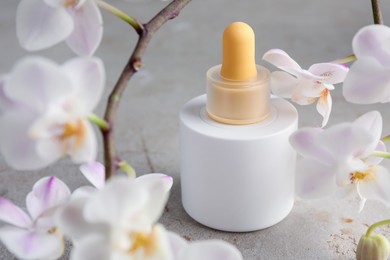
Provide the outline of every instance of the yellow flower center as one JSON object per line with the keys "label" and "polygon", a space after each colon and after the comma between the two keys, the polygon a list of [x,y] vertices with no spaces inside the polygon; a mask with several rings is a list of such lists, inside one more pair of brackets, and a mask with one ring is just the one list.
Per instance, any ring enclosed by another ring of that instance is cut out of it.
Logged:
{"label": "yellow flower center", "polygon": [[82,145],[83,141],[85,138],[86,130],[86,126],[84,121],[80,119],[75,121],[70,121],[64,124],[62,133],[59,137],[59,138],[62,142],[64,145],[64,152],[71,148],[75,149]]}
{"label": "yellow flower center", "polygon": [[138,232],[134,232],[133,234],[132,232],[133,243],[130,249],[129,250],[130,253],[134,253],[139,250],[143,248],[145,249],[147,248],[150,241],[150,237],[144,233]]}
{"label": "yellow flower center", "polygon": [[66,7],[76,6],[78,4],[79,0],[65,0],[64,5]]}
{"label": "yellow flower center", "polygon": [[351,183],[355,183],[364,180],[369,180],[374,178],[374,176],[372,172],[368,170],[369,171],[361,172],[354,172],[350,174],[350,177]]}

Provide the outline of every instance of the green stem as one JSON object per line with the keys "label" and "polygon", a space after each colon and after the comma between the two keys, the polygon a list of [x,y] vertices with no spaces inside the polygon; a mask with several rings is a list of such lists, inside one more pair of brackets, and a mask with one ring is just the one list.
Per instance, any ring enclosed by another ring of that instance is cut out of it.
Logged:
{"label": "green stem", "polygon": [[333,61],[331,62],[333,63],[343,64],[351,62],[356,61],[356,56],[353,54],[350,55]]}
{"label": "green stem", "polygon": [[87,117],[88,120],[92,123],[98,126],[100,129],[104,130],[108,130],[110,127],[107,121],[106,121],[102,118],[101,118],[95,114],[89,114]]}
{"label": "green stem", "polygon": [[143,26],[135,19],[117,8],[101,0],[96,0],[98,6],[102,8],[121,19],[129,24],[136,30],[138,34],[141,34],[143,31]]}
{"label": "green stem", "polygon": [[385,225],[390,225],[390,219],[386,219],[388,220],[384,220],[373,224],[367,229],[366,236],[370,236],[373,231],[378,227]]}
{"label": "green stem", "polygon": [[388,152],[379,151],[375,151],[370,155],[372,156],[379,157],[383,158],[390,159],[390,153]]}
{"label": "green stem", "polygon": [[132,178],[136,178],[136,173],[133,167],[125,161],[121,160],[118,164],[119,169],[123,170],[128,176]]}
{"label": "green stem", "polygon": [[384,137],[380,140],[383,142],[390,142],[390,135],[388,135]]}

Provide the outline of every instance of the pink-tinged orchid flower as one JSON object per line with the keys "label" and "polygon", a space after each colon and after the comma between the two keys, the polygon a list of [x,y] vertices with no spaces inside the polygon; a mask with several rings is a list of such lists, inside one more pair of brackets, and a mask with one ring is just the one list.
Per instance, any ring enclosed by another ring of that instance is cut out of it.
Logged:
{"label": "pink-tinged orchid flower", "polygon": [[381,103],[390,102],[390,28],[384,25],[370,25],[360,29],[353,39],[352,45],[353,51],[357,59],[351,67],[350,71],[343,84],[343,94],[347,101],[359,104],[369,104],[381,102]]}
{"label": "pink-tinged orchid flower", "polygon": [[348,68],[342,65],[333,63],[322,63],[314,64],[307,70],[302,69],[287,53],[279,49],[272,49],[264,54],[263,59],[284,71],[276,71],[271,74],[271,91],[277,96],[285,98],[289,98],[294,102],[301,105],[306,105],[311,104],[317,101],[317,110],[323,118],[322,125],[323,128],[327,124],[331,112],[332,102],[330,91],[334,89],[334,84],[343,82],[348,72]]}
{"label": "pink-tinged orchid flower", "polygon": [[379,164],[383,159],[373,156],[374,151],[385,151],[386,147],[380,139],[382,130],[382,118],[379,112],[373,111],[363,115],[351,123],[344,123],[333,126],[325,130],[317,128],[303,128],[294,133],[290,138],[291,144],[304,158],[298,162],[297,176],[296,180],[297,184],[297,194],[304,198],[315,198],[333,194],[337,196],[345,196],[356,190],[361,200],[361,211],[367,199],[377,200],[390,207],[390,175],[388,170]]}
{"label": "pink-tinged orchid flower", "polygon": [[87,121],[87,117],[97,105],[102,95],[105,79],[105,74],[102,62],[96,58],[85,57],[73,59],[60,66],[46,59],[38,57],[32,57],[24,59],[17,63],[11,72],[3,77],[0,83],[0,99],[7,99],[8,104],[4,103],[0,115],[0,148],[7,163],[12,167],[19,170],[39,169],[47,166],[65,155],[69,155],[75,163],[89,162],[95,160],[97,152],[97,141],[91,124]]}
{"label": "pink-tinged orchid flower", "polygon": [[101,13],[95,0],[22,0],[18,6],[16,18],[17,30],[17,35],[21,45],[26,49],[30,51],[38,50],[50,47],[64,40],[73,51],[79,55],[92,55],[96,50],[101,42],[103,30]]}
{"label": "pink-tinged orchid flower", "polygon": [[16,256],[21,259],[33,260],[42,259],[57,259],[62,255],[64,248],[63,237],[55,222],[57,210],[69,200],[71,195],[67,186],[60,180],[54,177],[45,177],[36,182],[32,190],[26,197],[26,204],[29,215],[9,200],[0,197],[0,220],[8,224],[0,229],[0,239],[9,250]]}

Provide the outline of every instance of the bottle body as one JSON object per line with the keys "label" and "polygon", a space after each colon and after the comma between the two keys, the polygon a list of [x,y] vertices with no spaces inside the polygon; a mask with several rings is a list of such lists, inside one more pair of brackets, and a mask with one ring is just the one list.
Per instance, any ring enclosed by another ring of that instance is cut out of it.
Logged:
{"label": "bottle body", "polygon": [[288,140],[289,136],[297,129],[298,117],[296,109],[288,102],[282,99],[276,98],[271,99],[270,114],[265,120],[259,123],[247,125],[228,125],[216,122],[209,118],[205,109],[206,103],[206,94],[188,102],[180,112],[181,171],[182,203],[187,213],[198,222],[212,228],[226,231],[241,232],[258,230],[274,225],[286,217],[291,210],[294,202],[294,180],[296,155]]}

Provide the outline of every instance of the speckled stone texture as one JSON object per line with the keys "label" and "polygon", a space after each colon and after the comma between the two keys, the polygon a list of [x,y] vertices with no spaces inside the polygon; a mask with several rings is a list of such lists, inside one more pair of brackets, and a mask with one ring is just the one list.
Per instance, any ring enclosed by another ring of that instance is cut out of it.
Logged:
{"label": "speckled stone texture", "polygon": [[[247,233],[229,233],[212,230],[197,223],[186,214],[181,204],[179,162],[178,111],[186,101],[205,92],[205,74],[207,69],[221,61],[221,34],[227,24],[239,20],[249,23],[256,32],[257,61],[262,65],[261,55],[270,48],[280,48],[285,50],[304,68],[314,63],[330,61],[351,54],[351,39],[360,27],[372,23],[370,0],[344,0],[312,1],[302,0],[286,1],[282,0],[256,1],[217,0],[203,1],[193,0],[177,18],[168,22],[153,38],[144,58],[145,67],[131,81],[122,101],[118,117],[120,121],[116,129],[117,146],[121,156],[133,165],[139,174],[160,172],[173,176],[174,184],[170,198],[161,221],[168,229],[178,233],[191,241],[214,238],[223,239],[237,246],[246,259],[352,259],[360,236],[370,223],[390,217],[390,210],[375,202],[368,202],[362,214],[356,213],[356,201],[349,199],[339,201],[335,199],[324,199],[312,201],[297,200],[291,213],[284,221],[268,229]],[[8,167],[0,155],[0,195],[9,198],[24,208],[25,196],[38,179],[47,175],[55,175],[67,183],[72,190],[87,183],[74,164],[65,158],[45,170],[26,172],[18,172]],[[104,24],[104,39],[96,55],[103,59],[107,72],[107,86],[105,95],[96,113],[102,114],[107,96],[133,49],[137,36],[131,28],[115,17],[103,12]],[[19,47],[15,33],[15,14],[18,1],[7,0],[0,3],[0,73],[6,73],[11,69],[15,61],[28,54]],[[384,134],[390,133],[390,104],[367,106],[347,104],[338,86],[333,94],[333,110],[329,125],[345,121],[351,121],[365,112],[376,109],[384,116]],[[148,20],[167,3],[155,0],[113,0],[109,2],[144,22]],[[313,107],[298,107],[300,115],[300,126],[319,126],[322,119]],[[60,63],[74,56],[64,43],[33,55],[46,55]],[[384,21],[390,20],[390,1],[382,1]],[[0,244],[0,259],[15,259]],[[383,233],[390,236],[390,228],[383,228]],[[100,144],[99,155],[101,160],[102,149]],[[69,259],[67,254],[61,259]]]}

